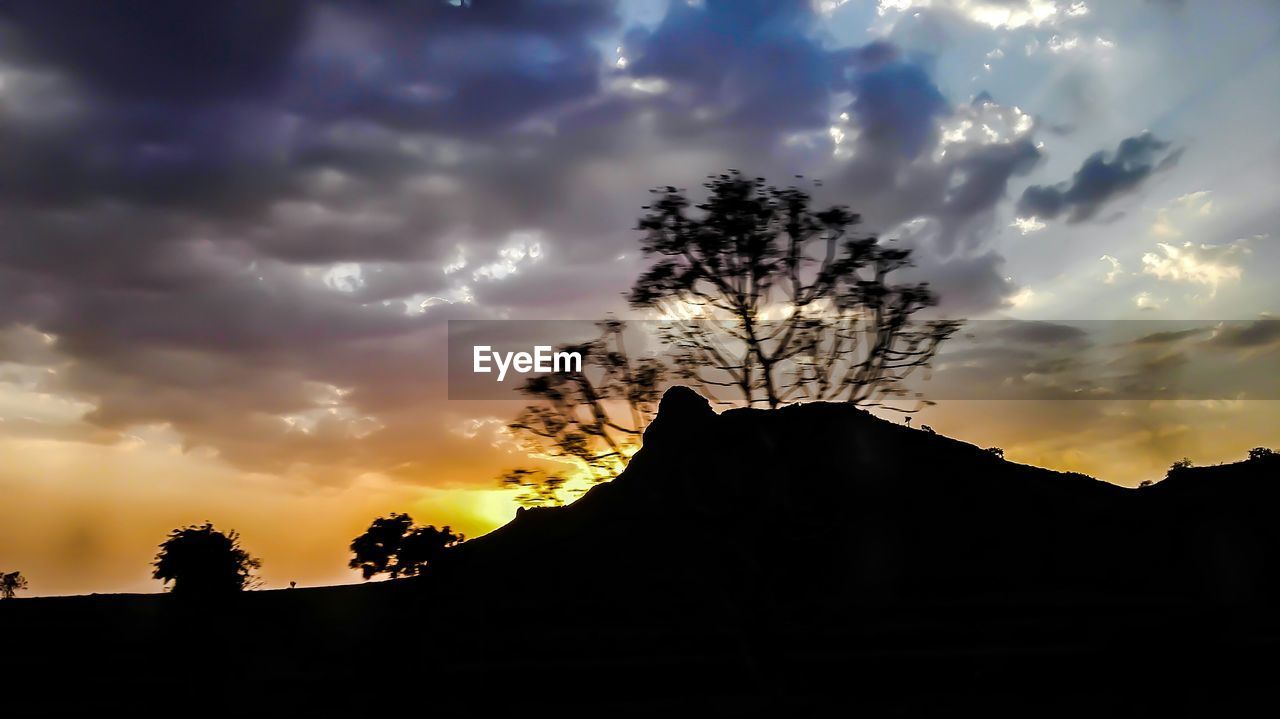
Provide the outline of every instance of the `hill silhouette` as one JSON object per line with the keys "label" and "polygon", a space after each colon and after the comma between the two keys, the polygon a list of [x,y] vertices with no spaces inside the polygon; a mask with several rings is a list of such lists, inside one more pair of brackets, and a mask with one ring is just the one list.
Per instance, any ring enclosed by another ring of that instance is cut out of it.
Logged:
{"label": "hill silhouette", "polygon": [[1176,471],[1165,481],[1139,490],[1006,461],[974,445],[885,421],[849,405],[816,403],[773,410],[737,409],[717,414],[692,389],[669,389],[626,472],[565,507],[522,510],[510,524],[462,545],[425,577],[355,587],[246,593],[214,606],[183,604],[163,595],[21,600],[0,608],[0,628],[15,648],[4,657],[3,676],[73,676],[78,690],[48,698],[53,705],[198,701],[201,707],[356,708],[397,697],[438,707],[491,708],[503,704],[612,713],[694,707],[717,713],[817,713],[838,705],[914,715],[965,707],[994,711],[1133,716],[1170,707],[1222,708],[1268,686],[1280,640],[1276,611],[1280,532],[1273,517],[1280,491],[1278,458]]}
{"label": "hill silhouette", "polygon": [[1272,515],[1280,490],[1280,458],[1177,471],[1166,481],[1135,491],[1080,475],[1012,463],[970,444],[889,422],[846,404],[814,403],[775,410],[735,409],[716,415],[704,399],[684,387],[670,389],[627,472],[566,507],[523,510],[509,525],[464,546],[451,570],[472,579],[526,577],[536,583],[549,572],[558,575],[554,591],[569,593],[611,583],[634,584],[648,571],[669,576],[690,570],[690,582],[707,581],[704,571],[777,597],[820,597],[838,607],[882,601],[978,601],[991,596],[1049,599],[1178,600],[1244,604],[1268,601],[1274,594],[1280,533]]}

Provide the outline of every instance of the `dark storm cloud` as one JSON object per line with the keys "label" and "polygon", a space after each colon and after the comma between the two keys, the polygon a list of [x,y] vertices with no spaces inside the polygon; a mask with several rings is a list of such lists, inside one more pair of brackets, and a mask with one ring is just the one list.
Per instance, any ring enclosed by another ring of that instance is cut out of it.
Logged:
{"label": "dark storm cloud", "polygon": [[910,279],[929,282],[932,289],[944,300],[946,313],[955,317],[980,316],[994,308],[1001,307],[1009,296],[1017,292],[1017,287],[1009,278],[1005,269],[1005,260],[998,252],[991,250],[970,256],[941,258],[927,245],[919,245],[915,257],[916,267],[911,270]]}
{"label": "dark storm cloud", "polygon": [[[143,100],[169,107],[276,93],[286,84],[296,88],[287,96],[301,101],[336,102],[416,124],[442,124],[454,127],[506,123],[533,110],[595,89],[591,33],[614,24],[613,3],[588,1],[509,0],[469,3],[462,8],[446,2],[407,0],[306,3],[299,0],[230,0],[212,3],[171,3],[141,0],[100,3],[75,0],[50,0],[37,3],[9,3],[0,9],[0,17],[19,27],[23,57],[51,63],[75,76],[97,94],[120,99]],[[323,44],[306,44],[309,37]]]}
{"label": "dark storm cloud", "polygon": [[266,93],[280,78],[304,28],[306,6],[299,0],[224,0],[219,2],[175,3],[146,0],[118,0],[106,3],[71,0],[42,0],[38,2],[16,2],[0,5],[0,17],[18,26],[25,57],[50,62],[76,76],[98,95],[166,103],[201,101]]}
{"label": "dark storm cloud", "polygon": [[748,0],[740,2],[709,0],[703,7],[674,2],[661,23],[651,31],[634,31],[624,40],[624,53],[630,55],[628,69],[637,77],[658,76],[693,90],[699,103],[714,104],[730,124],[770,130],[821,127],[829,121],[828,101],[831,90],[841,83],[839,61],[815,40],[816,20],[808,0]]}
{"label": "dark storm cloud", "polygon": [[1171,143],[1158,139],[1148,131],[1139,135],[1124,139],[1111,155],[1100,151],[1090,156],[1075,173],[1071,181],[1050,185],[1035,185],[1025,190],[1018,204],[1019,214],[1051,220],[1065,214],[1069,223],[1090,219],[1106,204],[1113,199],[1133,191],[1152,174],[1176,162],[1180,152],[1166,153]]}
{"label": "dark storm cloud", "polygon": [[925,71],[918,66],[904,63],[893,63],[869,72],[860,74],[852,85],[856,96],[851,108],[871,142],[887,145],[908,158],[914,158],[927,146],[931,144],[937,129],[936,119],[948,111],[947,103]]}
{"label": "dark storm cloud", "polygon": [[[111,431],[151,422],[169,423],[193,445],[210,445],[235,464],[278,471],[294,462],[351,465],[352,472],[412,465],[446,439],[424,442],[421,428],[442,421],[429,407],[443,393],[431,369],[439,342],[430,335],[450,314],[459,289],[441,270],[440,256],[453,250],[447,232],[465,229],[474,265],[492,261],[489,250],[542,213],[553,213],[568,181],[550,163],[536,170],[526,151],[536,142],[503,134],[535,113],[597,92],[600,60],[590,35],[613,21],[609,3],[482,3],[464,9],[434,2],[266,5],[254,2],[155,8],[60,3],[8,8],[0,23],[5,38],[0,69],[11,69],[0,114],[0,324],[29,323],[56,337],[53,350],[71,369],[44,379],[47,391],[84,398],[97,407],[86,420]],[[327,262],[366,262],[347,279],[328,277]],[[42,97],[15,91],[15,76],[41,80]],[[5,346],[7,360],[24,357]]]}
{"label": "dark storm cloud", "polygon": [[7,153],[0,174],[0,194],[26,203],[81,204],[105,197],[131,202],[241,211],[297,189],[296,173],[312,167],[350,163],[352,172],[411,172],[422,160],[407,163],[405,152],[350,152],[351,133],[395,131],[480,136],[503,132],[540,111],[592,95],[599,89],[600,56],[593,38],[614,22],[612,3],[524,0],[457,7],[441,2],[262,3],[248,0],[224,3],[99,3],[65,2],[8,4],[0,16],[16,39],[4,60],[67,78],[69,88],[80,94],[78,112],[56,125],[5,125],[0,132]]}
{"label": "dark storm cloud", "polygon": [[67,206],[108,199],[155,204],[199,203],[205,205],[243,203],[279,189],[287,175],[279,150],[296,123],[279,113],[270,103],[290,77],[294,52],[308,25],[305,5],[295,2],[164,3],[132,0],[116,3],[91,3],[54,0],[40,3],[6,3],[0,10],[0,21],[10,38],[0,60],[25,70],[56,77],[68,99],[66,112],[41,122],[7,122],[0,126],[0,140],[5,146],[5,160],[0,166],[0,201]]}
{"label": "dark storm cloud", "polygon": [[[992,210],[1007,197],[1010,179],[1028,173],[1042,158],[1034,140],[1034,126],[1026,127],[1027,116],[986,99],[951,110],[944,119],[953,125],[967,123],[971,127],[1000,128],[998,140],[966,134],[962,139],[942,138],[940,114],[931,101],[890,103],[876,112],[884,134],[860,137],[851,161],[835,169],[828,185],[850,196],[862,198],[869,222],[886,228],[898,223],[928,220],[908,243],[942,258],[973,258],[986,253],[984,245],[992,236]],[[927,97],[933,94],[919,83],[921,76],[914,72],[907,74],[905,96]],[[1005,297],[1013,293],[1004,279],[987,287],[987,293],[1000,289]],[[920,118],[912,114],[917,111],[925,112]]]}
{"label": "dark storm cloud", "polygon": [[954,163],[955,179],[944,202],[948,211],[953,214],[963,215],[988,210],[1004,198],[1010,178],[1027,172],[1041,159],[1041,153],[1029,139],[1015,142],[991,145],[979,151],[968,153]]}
{"label": "dark storm cloud", "polygon": [[505,129],[545,109],[588,96],[598,89],[601,57],[593,38],[616,23],[612,2],[533,0],[471,3],[456,7],[448,3],[402,0],[387,3],[363,2],[332,3],[315,13],[312,41],[301,49],[296,78],[288,99],[305,113],[365,118],[388,126],[475,136]]}

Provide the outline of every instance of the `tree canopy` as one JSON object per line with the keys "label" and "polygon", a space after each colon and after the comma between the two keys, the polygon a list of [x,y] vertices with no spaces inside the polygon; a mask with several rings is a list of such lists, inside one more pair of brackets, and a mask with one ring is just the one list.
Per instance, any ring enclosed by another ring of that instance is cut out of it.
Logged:
{"label": "tree canopy", "polygon": [[672,186],[655,190],[656,197],[639,221],[643,251],[655,261],[634,283],[628,298],[634,308],[657,310],[672,319],[663,331],[681,378],[693,382],[709,396],[774,407],[786,402],[809,400],[847,401],[866,406],[909,396],[905,381],[914,371],[929,364],[941,344],[960,328],[957,322],[941,319],[921,320],[916,315],[938,303],[927,282],[895,282],[896,273],[911,266],[911,250],[884,246],[877,237],[853,232],[861,217],[841,205],[816,210],[808,193],[796,187],[779,188],[732,170],[708,179],[706,200],[695,205],[684,192]]}
{"label": "tree canopy", "polygon": [[0,599],[13,599],[19,591],[25,590],[28,585],[26,578],[19,572],[15,571],[6,573],[0,572]]}
{"label": "tree canopy", "polygon": [[443,557],[448,550],[464,541],[465,537],[460,533],[454,533],[448,525],[438,529],[434,525],[417,526],[410,515],[403,513],[393,513],[388,517],[377,517],[364,533],[352,540],[350,546],[353,556],[349,563],[350,568],[360,570],[363,578],[367,580],[379,574],[385,574],[393,578],[418,575]]}
{"label": "tree canopy", "polygon": [[175,595],[192,596],[222,595],[237,592],[256,585],[256,578],[252,575],[262,564],[241,547],[239,534],[233,530],[224,534],[209,523],[173,529],[162,544],[153,564],[153,577],[167,584],[173,582],[172,591]]}

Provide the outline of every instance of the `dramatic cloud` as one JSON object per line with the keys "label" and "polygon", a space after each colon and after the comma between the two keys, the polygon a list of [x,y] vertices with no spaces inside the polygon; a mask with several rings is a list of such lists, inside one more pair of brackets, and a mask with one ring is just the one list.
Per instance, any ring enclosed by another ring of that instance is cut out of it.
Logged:
{"label": "dramatic cloud", "polygon": [[[433,405],[443,393],[435,367],[442,319],[487,286],[507,280],[539,257],[538,216],[556,212],[567,180],[554,164],[525,170],[542,136],[512,130],[531,116],[599,93],[601,57],[592,38],[615,22],[607,3],[515,3],[464,9],[443,3],[215,4],[183,12],[57,2],[5,9],[0,20],[6,43],[0,57],[0,137],[8,151],[0,176],[0,324],[23,323],[46,333],[56,372],[34,375],[41,393],[78,398],[82,421],[120,437],[138,425],[169,425],[191,446],[211,446],[224,460],[253,469],[345,480],[371,470],[434,483],[456,481],[426,473],[426,458],[448,456],[457,475],[483,482],[498,469],[479,447],[434,428],[449,420]],[[7,345],[0,360],[29,362]],[[490,467],[462,469],[477,459]]]}
{"label": "dramatic cloud", "polygon": [[[864,228],[915,252],[911,278],[930,282],[943,298],[939,313],[956,317],[1038,309],[1053,290],[1026,287],[1020,277],[1042,271],[1035,261],[1007,259],[1019,231],[1051,234],[1048,218],[1082,219],[1171,161],[1167,144],[1147,134],[1124,141],[1113,156],[1096,155],[1065,185],[1035,189],[1057,209],[1013,221],[1017,183],[1041,163],[1041,116],[1026,105],[1036,97],[1013,82],[973,88],[956,80],[961,62],[921,50],[898,33],[839,29],[858,9],[810,2],[676,2],[655,11],[609,2],[434,2],[208,3],[182,10],[56,1],[0,7],[0,332],[19,327],[44,343],[38,359],[25,344],[0,343],[0,359],[24,394],[59,398],[56,413],[95,441],[116,442],[155,426],[240,468],[338,481],[375,473],[420,483],[487,483],[506,458],[452,429],[476,418],[444,403],[443,322],[452,317],[586,317],[627,310],[620,294],[640,270],[633,223],[654,185],[698,188],[706,174],[730,168],[811,189],[818,203],[841,203],[864,215]],[[989,61],[998,34],[1018,33],[999,54],[1021,54],[1024,43],[1086,31],[1080,2],[934,2],[928,19],[940,36],[977,43],[974,69]],[[882,3],[884,23],[912,17],[914,3]],[[1181,263],[1162,277],[1206,277]],[[1233,267],[1237,257],[1196,258]]]}
{"label": "dramatic cloud", "polygon": [[57,373],[35,373],[41,392],[73,399],[79,421],[106,441],[157,425],[239,467],[337,480],[372,472],[439,484],[431,463],[447,456],[451,474],[485,484],[504,459],[444,427],[467,419],[440,413],[442,322],[450,317],[581,316],[625,309],[618,294],[636,275],[634,218],[654,185],[695,186],[707,173],[736,165],[781,183],[798,173],[825,180],[817,195],[864,211],[869,229],[893,232],[918,252],[915,273],[939,289],[947,314],[980,313],[998,307],[1016,290],[987,234],[1010,181],[1038,161],[1030,115],[989,98],[952,104],[937,86],[929,67],[882,40],[843,46],[831,44],[810,2],[673,4],[658,23],[624,29],[610,3],[497,3],[209,4],[193,14],[94,6],[91,23],[79,22],[74,2],[6,9],[0,16],[4,37],[0,199],[0,321],[47,334]]}
{"label": "dramatic cloud", "polygon": [[1180,152],[1166,153],[1171,144],[1158,139],[1150,133],[1145,132],[1137,136],[1126,138],[1110,156],[1103,151],[1091,155],[1074,174],[1072,180],[1054,185],[1035,185],[1025,190],[1018,204],[1019,215],[1052,220],[1064,214],[1069,222],[1078,222],[1092,218],[1107,203],[1134,190],[1153,173],[1170,166],[1177,160]]}

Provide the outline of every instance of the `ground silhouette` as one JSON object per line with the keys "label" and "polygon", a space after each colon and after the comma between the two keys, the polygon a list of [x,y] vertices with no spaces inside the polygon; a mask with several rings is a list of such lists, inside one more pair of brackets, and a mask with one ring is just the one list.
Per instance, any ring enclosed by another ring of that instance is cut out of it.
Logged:
{"label": "ground silhouette", "polygon": [[415,703],[485,712],[506,704],[610,714],[674,709],[736,715],[825,713],[834,708],[913,715],[968,710],[1043,715],[1137,716],[1193,708],[1219,711],[1268,694],[1280,644],[1279,587],[1280,534],[1273,516],[1280,493],[1280,460],[1272,456],[1226,466],[1177,470],[1165,481],[1137,490],[1006,461],[987,450],[934,433],[887,422],[846,404],[819,404],[715,413],[696,392],[673,387],[624,475],[564,507],[523,510],[508,525],[456,548],[422,577],[365,586],[241,593],[218,607],[193,608],[160,595],[17,600],[0,607],[0,630],[25,650],[4,657],[4,676],[51,674],[75,677],[76,690],[48,698],[48,705],[152,704],[162,698],[194,706],[329,710],[385,703],[389,686]]}

